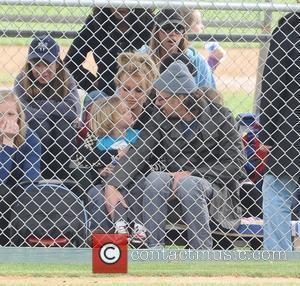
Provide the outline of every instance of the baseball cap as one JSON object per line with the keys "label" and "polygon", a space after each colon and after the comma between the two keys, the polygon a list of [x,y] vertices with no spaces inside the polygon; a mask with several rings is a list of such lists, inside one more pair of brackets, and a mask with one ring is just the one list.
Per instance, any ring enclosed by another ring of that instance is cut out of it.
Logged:
{"label": "baseball cap", "polygon": [[34,38],[30,45],[28,55],[28,60],[30,61],[36,59],[41,59],[47,62],[48,63],[52,63],[54,62],[58,59],[60,50],[59,46],[53,38],[49,35],[43,35],[38,37]]}
{"label": "baseball cap", "polygon": [[154,82],[154,88],[160,91],[168,92],[172,94],[185,94],[187,95],[195,92],[199,89],[193,77],[186,66],[181,60],[177,60],[168,66],[164,72],[160,74],[159,78]]}
{"label": "baseball cap", "polygon": [[185,22],[183,18],[176,10],[172,9],[163,9],[156,15],[154,20],[156,26],[162,27],[166,25],[170,24],[175,26],[180,25],[185,28],[186,28]]}

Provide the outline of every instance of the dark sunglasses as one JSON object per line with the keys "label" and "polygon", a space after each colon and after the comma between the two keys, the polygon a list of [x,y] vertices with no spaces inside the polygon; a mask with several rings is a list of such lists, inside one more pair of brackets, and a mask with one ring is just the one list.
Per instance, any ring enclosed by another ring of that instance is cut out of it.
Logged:
{"label": "dark sunglasses", "polygon": [[183,34],[185,32],[185,28],[184,26],[179,24],[180,25],[165,24],[167,25],[162,26],[161,28],[165,33],[169,34],[174,31],[177,33]]}

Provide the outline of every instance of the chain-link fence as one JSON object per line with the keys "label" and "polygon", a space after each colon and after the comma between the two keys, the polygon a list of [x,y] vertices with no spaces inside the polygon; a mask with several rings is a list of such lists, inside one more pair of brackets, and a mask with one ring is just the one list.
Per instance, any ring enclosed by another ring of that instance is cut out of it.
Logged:
{"label": "chain-link fence", "polygon": [[298,183],[299,155],[299,75],[300,33],[299,6],[295,2],[235,3],[173,3],[172,7],[140,1],[136,4],[117,1],[80,4],[75,1],[67,5],[63,2],[6,2],[0,4],[1,31],[0,152],[0,245],[5,246],[24,246],[91,247],[91,233],[126,233],[131,246],[135,248],[162,248],[172,246],[196,249],[260,249],[264,245],[265,250],[291,250],[297,247],[297,238],[300,232]]}

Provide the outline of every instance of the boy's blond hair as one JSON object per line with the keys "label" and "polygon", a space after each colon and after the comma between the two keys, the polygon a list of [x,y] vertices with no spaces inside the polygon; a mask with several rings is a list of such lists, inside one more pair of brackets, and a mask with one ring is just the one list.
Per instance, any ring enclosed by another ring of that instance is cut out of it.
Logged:
{"label": "boy's blond hair", "polygon": [[17,123],[19,127],[19,133],[15,136],[14,140],[14,144],[17,148],[25,142],[26,134],[26,132],[25,115],[20,101],[12,90],[1,90],[0,93],[0,104],[1,104],[7,101],[12,101],[16,103],[17,108],[18,118]]}
{"label": "boy's blond hair", "polygon": [[116,123],[120,120],[121,115],[126,111],[127,107],[126,103],[122,101],[119,97],[115,96],[110,97],[98,99],[92,105],[91,111],[91,115],[90,128],[97,137],[108,135],[112,133],[115,128]]}
{"label": "boy's blond hair", "polygon": [[137,77],[141,80],[141,85],[145,85],[143,87],[148,94],[150,92],[153,83],[159,75],[159,72],[157,67],[149,55],[138,52],[123,52],[118,56],[117,61],[119,67],[118,71],[116,75],[115,82],[117,86],[122,82],[121,78],[125,75],[132,77]]}

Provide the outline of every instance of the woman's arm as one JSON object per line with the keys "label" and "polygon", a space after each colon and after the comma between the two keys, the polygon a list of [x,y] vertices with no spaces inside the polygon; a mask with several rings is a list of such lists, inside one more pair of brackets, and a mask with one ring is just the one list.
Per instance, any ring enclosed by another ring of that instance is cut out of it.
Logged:
{"label": "woman's arm", "polygon": [[16,150],[16,148],[1,144],[0,147],[0,184],[8,179],[10,175],[13,164],[13,162],[12,157]]}
{"label": "woman's arm", "polygon": [[29,129],[27,129],[27,133],[26,142],[21,146],[19,151],[23,157],[22,161],[20,162],[16,162],[21,166],[19,166],[23,173],[23,176],[19,179],[22,181],[34,181],[39,179],[40,178],[41,170],[41,144],[39,138]]}
{"label": "woman's arm", "polygon": [[64,60],[66,66],[77,82],[82,89],[88,92],[96,89],[94,85],[98,78],[83,66],[84,61],[86,60],[87,54],[96,47],[92,46],[93,30],[91,16],[89,16],[86,22],[84,27],[80,30],[78,36],[74,40],[68,51],[68,52]]}
{"label": "woman's arm", "polygon": [[209,181],[214,181],[216,180],[222,184],[227,182],[234,178],[239,181],[245,178],[244,166],[246,162],[246,157],[244,153],[241,138],[239,133],[235,127],[235,120],[231,112],[226,108],[222,108],[222,113],[220,110],[219,116],[222,116],[222,122],[219,126],[219,138],[217,147],[215,148],[215,152],[211,153],[216,157],[217,161],[211,164],[204,162],[195,170],[196,175],[201,175],[211,179]]}
{"label": "woman's arm", "polygon": [[215,80],[211,69],[208,65],[206,60],[200,55],[199,55],[197,51],[193,57],[192,56],[192,61],[195,66],[197,70],[197,72],[195,78],[197,85],[200,87],[204,86],[209,87],[216,88]]}
{"label": "woman's arm", "polygon": [[286,92],[286,81],[285,79],[287,75],[288,67],[286,67],[286,58],[288,57],[286,45],[289,45],[291,50],[293,48],[287,37],[279,27],[278,27],[273,31],[268,54],[263,73],[261,93],[258,102],[259,123],[262,128],[259,134],[259,138],[263,144],[271,146],[274,145],[272,136],[277,128],[278,117],[280,117],[280,108],[285,105],[284,98],[282,98],[282,94]]}

